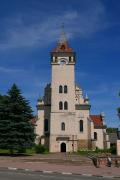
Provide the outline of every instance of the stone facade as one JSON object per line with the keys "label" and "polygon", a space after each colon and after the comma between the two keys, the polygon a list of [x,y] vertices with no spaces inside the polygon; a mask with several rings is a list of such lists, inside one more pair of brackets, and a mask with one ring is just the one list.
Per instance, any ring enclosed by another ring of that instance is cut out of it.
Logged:
{"label": "stone facade", "polygon": [[117,155],[120,156],[120,140],[117,140]]}
{"label": "stone facade", "polygon": [[[75,70],[74,70],[76,62],[76,58],[75,53],[72,48],[69,47],[68,43],[65,39],[62,34],[61,38],[57,46],[51,53],[51,59],[52,79],[50,84],[45,87],[44,97],[41,99],[39,99],[37,104],[38,116],[36,124],[36,132],[38,135],[36,139],[36,144],[44,144],[48,148],[50,152],[75,152],[79,150],[88,149],[94,149],[98,147],[102,149],[104,148],[104,142],[106,142],[108,148],[109,146],[109,140],[105,137],[107,137],[105,126],[104,128],[103,123],[102,115],[100,115],[101,121],[96,129],[95,123],[90,116],[90,110],[91,106],[88,97],[84,95],[82,90],[79,86],[75,84]],[[97,135],[97,137],[93,137],[95,136],[94,131]]]}

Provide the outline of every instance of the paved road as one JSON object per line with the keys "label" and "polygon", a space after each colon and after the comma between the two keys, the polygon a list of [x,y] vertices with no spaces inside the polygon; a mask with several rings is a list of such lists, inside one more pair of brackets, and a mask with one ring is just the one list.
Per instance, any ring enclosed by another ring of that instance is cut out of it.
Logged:
{"label": "paved road", "polygon": [[105,180],[110,179],[115,180],[115,179],[107,177],[106,178],[96,177],[90,177],[75,175],[65,175],[44,173],[36,172],[32,172],[18,171],[2,170],[4,171],[0,170],[0,180]]}

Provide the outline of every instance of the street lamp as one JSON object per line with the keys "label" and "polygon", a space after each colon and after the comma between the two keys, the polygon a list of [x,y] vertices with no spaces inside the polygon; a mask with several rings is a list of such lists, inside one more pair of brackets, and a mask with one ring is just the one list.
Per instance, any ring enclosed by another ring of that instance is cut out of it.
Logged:
{"label": "street lamp", "polygon": [[[120,125],[118,126],[117,135],[117,136],[120,141]],[[118,116],[120,120],[120,112],[118,112]]]}
{"label": "street lamp", "polygon": [[120,125],[117,131],[117,136],[120,141]]}

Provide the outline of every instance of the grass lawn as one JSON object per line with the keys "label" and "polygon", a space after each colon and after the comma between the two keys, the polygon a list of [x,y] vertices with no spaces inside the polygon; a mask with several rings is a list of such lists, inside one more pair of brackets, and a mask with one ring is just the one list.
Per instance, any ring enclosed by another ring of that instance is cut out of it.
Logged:
{"label": "grass lawn", "polygon": [[[30,155],[35,154],[35,150],[33,149],[26,149],[25,153],[24,151],[23,153],[22,151],[18,153],[18,152],[14,150],[13,153],[13,154],[18,155],[16,154],[20,155],[18,154],[23,155],[21,154],[26,155]],[[4,155],[6,156],[9,155],[7,156],[11,155],[10,150],[4,149],[0,149],[0,156]]]}

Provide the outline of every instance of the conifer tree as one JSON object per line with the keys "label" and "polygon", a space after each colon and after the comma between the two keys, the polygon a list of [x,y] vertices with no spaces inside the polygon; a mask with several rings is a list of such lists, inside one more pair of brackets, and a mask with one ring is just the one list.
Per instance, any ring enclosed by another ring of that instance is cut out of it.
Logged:
{"label": "conifer tree", "polygon": [[29,102],[22,96],[21,92],[16,85],[17,84],[13,84],[13,85],[9,91],[8,92],[7,96],[1,97],[0,98],[0,142],[0,148],[2,148],[9,149],[12,153],[14,149],[15,150],[18,150],[25,149],[32,146],[34,144],[35,136],[34,130],[34,126],[30,121],[33,116],[31,107],[29,106]]}
{"label": "conifer tree", "polygon": [[8,98],[9,97],[5,96],[0,95],[0,148],[2,149],[6,149],[8,146],[7,140],[8,141],[10,127],[9,123],[10,123],[9,117],[8,102]]}

